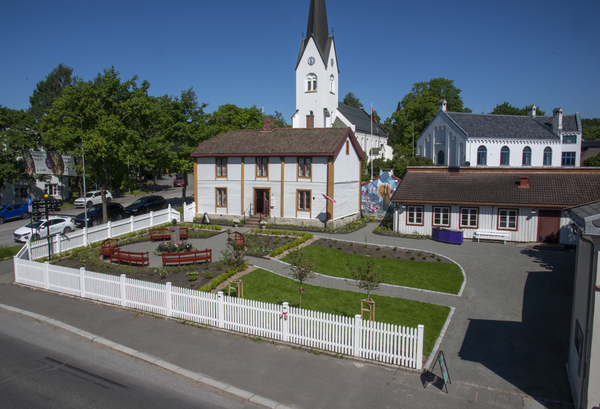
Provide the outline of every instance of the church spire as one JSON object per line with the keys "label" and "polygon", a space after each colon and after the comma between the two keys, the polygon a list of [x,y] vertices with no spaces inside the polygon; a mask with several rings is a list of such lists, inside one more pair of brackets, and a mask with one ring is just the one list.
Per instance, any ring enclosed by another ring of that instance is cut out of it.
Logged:
{"label": "church spire", "polygon": [[325,0],[311,0],[310,4],[309,13],[306,36],[307,41],[312,36],[314,40],[322,53],[326,48],[329,35]]}

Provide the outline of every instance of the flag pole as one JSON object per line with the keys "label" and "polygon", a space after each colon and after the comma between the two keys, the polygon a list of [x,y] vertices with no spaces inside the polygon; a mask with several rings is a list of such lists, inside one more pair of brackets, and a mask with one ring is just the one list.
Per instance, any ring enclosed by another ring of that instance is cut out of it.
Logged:
{"label": "flag pole", "polygon": [[[373,180],[373,147],[371,147],[370,151],[371,169],[371,180]],[[373,112],[372,101],[371,103],[371,120],[370,129],[371,137],[371,141],[373,141],[372,127],[373,123]]]}

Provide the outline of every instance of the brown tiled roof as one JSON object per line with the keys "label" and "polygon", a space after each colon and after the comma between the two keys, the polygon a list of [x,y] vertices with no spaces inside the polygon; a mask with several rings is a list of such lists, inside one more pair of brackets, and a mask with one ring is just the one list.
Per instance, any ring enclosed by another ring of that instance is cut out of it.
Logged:
{"label": "brown tiled roof", "polygon": [[[600,200],[600,168],[549,169],[545,168],[523,169],[494,169],[462,168],[458,171],[445,168],[421,167],[423,168],[409,168],[392,198],[392,202],[403,203],[433,203],[513,205],[562,208]],[[519,188],[521,176],[527,176],[529,188]]]}
{"label": "brown tiled roof", "polygon": [[259,129],[228,131],[203,142],[192,152],[191,157],[210,156],[244,156],[261,155],[272,156],[289,155],[334,156],[342,147],[347,136],[349,136],[355,148],[363,160],[364,155],[350,128],[276,128],[271,131],[263,131]]}

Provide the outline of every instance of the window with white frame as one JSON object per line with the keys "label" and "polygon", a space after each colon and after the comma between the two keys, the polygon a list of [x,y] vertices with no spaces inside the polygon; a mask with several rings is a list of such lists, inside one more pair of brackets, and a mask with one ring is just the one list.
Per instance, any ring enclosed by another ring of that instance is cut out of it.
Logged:
{"label": "window with white frame", "polygon": [[450,207],[433,207],[433,226],[439,226],[450,227]]}
{"label": "window with white frame", "polygon": [[460,222],[460,228],[478,228],[478,208],[461,208],[460,211],[461,215]]}
{"label": "window with white frame", "polygon": [[311,206],[311,191],[309,190],[298,190],[298,210],[309,211]]}
{"label": "window with white frame", "polygon": [[517,230],[517,219],[518,211],[515,209],[498,209],[498,229],[509,230]]}
{"label": "window with white frame", "polygon": [[227,205],[227,188],[216,188],[216,206],[219,207],[226,207]]}
{"label": "window with white frame", "polygon": [[310,178],[311,176],[311,158],[309,157],[299,157],[298,160],[298,177],[303,178]]}
{"label": "window with white frame", "polygon": [[308,74],[306,78],[306,92],[312,92],[317,91],[317,78],[315,74]]}
{"label": "window with white frame", "polygon": [[15,198],[20,199],[27,199],[28,197],[28,187],[26,186],[16,186],[14,187],[15,191]]}
{"label": "window with white frame", "polygon": [[256,176],[259,177],[267,177],[268,175],[268,158],[257,157],[256,162]]}
{"label": "window with white frame", "polygon": [[58,185],[56,184],[46,184],[43,192],[49,196],[54,196],[58,195]]}
{"label": "window with white frame", "polygon": [[407,206],[407,225],[423,225],[423,207],[421,206]]}
{"label": "window with white frame", "polygon": [[217,158],[216,161],[216,176],[219,177],[227,177],[227,158]]}

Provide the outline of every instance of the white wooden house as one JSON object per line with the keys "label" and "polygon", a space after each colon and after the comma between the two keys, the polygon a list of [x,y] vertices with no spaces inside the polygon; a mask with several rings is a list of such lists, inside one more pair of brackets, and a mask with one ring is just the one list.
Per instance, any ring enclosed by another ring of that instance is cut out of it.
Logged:
{"label": "white wooden house", "polygon": [[[360,218],[360,202],[361,162],[365,156],[350,128],[274,128],[274,119],[266,116],[264,127],[260,129],[230,131],[203,142],[192,153],[195,163],[194,173],[197,214],[202,215],[206,213],[214,219],[233,219],[257,215],[279,224],[289,224],[324,227],[338,227]],[[336,201],[327,200],[324,195]]]}
{"label": "white wooden house", "polygon": [[600,199],[600,168],[487,168],[471,167],[459,168],[437,167],[409,167],[400,184],[392,197],[392,202],[395,206],[394,213],[393,230],[405,234],[432,235],[433,228],[461,230],[465,239],[475,238],[478,232],[494,232],[508,241],[519,242],[558,242],[566,244],[576,244],[576,238],[569,226],[570,220],[565,212],[566,208]]}

